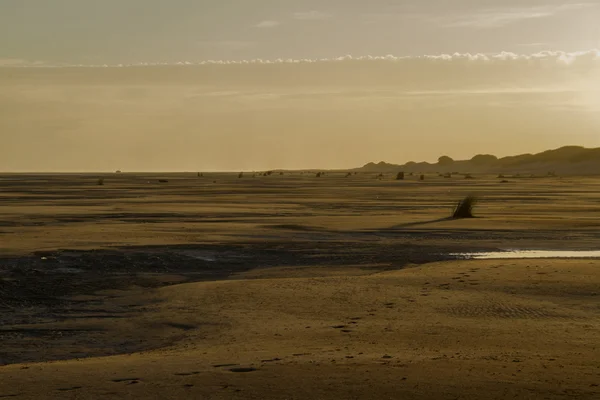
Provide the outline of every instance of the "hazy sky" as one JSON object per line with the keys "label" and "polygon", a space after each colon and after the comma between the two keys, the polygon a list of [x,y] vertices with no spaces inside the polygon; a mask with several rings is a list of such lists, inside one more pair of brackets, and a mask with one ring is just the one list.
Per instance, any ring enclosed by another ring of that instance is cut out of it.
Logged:
{"label": "hazy sky", "polygon": [[[443,153],[459,159],[481,153],[504,155],[538,151],[569,144],[600,146],[600,54],[595,49],[600,41],[600,1],[517,0],[322,0],[213,0],[0,0],[0,83],[0,171],[153,170],[250,170],[317,167],[332,168],[356,167],[370,161],[406,162],[437,159]],[[169,66],[65,67],[71,65],[129,65],[144,63],[165,63]],[[34,65],[54,68],[22,68]]]}
{"label": "hazy sky", "polygon": [[600,0],[277,0],[1,0],[0,5],[0,59],[59,63],[110,64],[117,63],[197,61],[210,59],[299,58],[327,58],[345,55],[417,55],[462,52],[489,52],[512,51],[517,53],[555,49],[570,51],[596,48],[600,42]]}

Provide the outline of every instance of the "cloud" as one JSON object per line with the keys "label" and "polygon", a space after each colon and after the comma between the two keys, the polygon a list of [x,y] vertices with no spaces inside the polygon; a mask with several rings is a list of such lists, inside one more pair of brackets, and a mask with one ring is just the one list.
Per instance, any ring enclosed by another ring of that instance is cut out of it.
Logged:
{"label": "cloud", "polygon": [[529,7],[497,8],[487,9],[464,15],[451,15],[443,17],[433,17],[429,19],[443,27],[450,28],[476,28],[481,29],[498,28],[523,21],[537,19],[548,18],[566,12],[580,10],[597,6],[597,4],[589,3],[572,3],[574,4],[552,5]]}
{"label": "cloud", "polygon": [[[312,59],[308,58],[298,59],[259,59],[237,60],[207,60],[199,62],[182,61],[171,63],[154,63],[150,62],[130,64],[96,65],[83,65],[79,64],[61,65],[28,62],[24,60],[0,59],[0,65],[41,65],[49,67],[114,67],[175,66],[179,65],[194,66],[217,65],[255,65],[326,64],[335,65],[340,63],[357,64],[370,62],[388,64],[400,67],[404,65],[427,64],[445,66],[469,64],[479,64],[487,66],[499,65],[520,64],[532,66],[537,65],[550,66],[555,65],[560,66],[587,65],[600,67],[600,48],[575,52],[555,51],[542,51],[526,54],[520,54],[512,52],[486,53],[452,53],[416,56],[396,56],[392,55],[378,56],[371,55],[363,56],[346,55],[341,57]],[[250,45],[254,42],[220,41],[198,42],[202,45],[213,46],[221,43],[225,45]],[[526,44],[530,46],[543,45],[542,43]]]}
{"label": "cloud", "polygon": [[313,11],[301,12],[297,12],[293,14],[293,18],[297,20],[304,20],[309,21],[322,20],[331,18],[331,15],[319,11],[311,10]]}
{"label": "cloud", "polygon": [[569,65],[578,62],[589,62],[600,65],[600,49],[594,49],[585,51],[574,52],[554,51],[543,51],[530,54],[519,54],[511,52],[503,52],[491,54],[483,53],[461,53],[415,56],[395,56],[391,55],[381,56],[353,56],[349,55],[333,58],[309,59],[277,59],[273,60],[257,59],[236,61],[218,60],[209,60],[198,63],[201,65],[216,64],[224,65],[247,64],[305,64],[347,62],[392,62],[397,64],[421,62],[436,63],[443,62],[448,63],[479,63],[488,65],[515,62],[519,61],[529,64],[546,64]]}
{"label": "cloud", "polygon": [[259,28],[273,28],[278,26],[281,25],[281,22],[272,20],[263,20],[255,25],[254,27]]}
{"label": "cloud", "polygon": [[[114,76],[125,81],[135,80],[146,84],[168,83],[170,87],[189,86],[190,82],[199,87],[210,86],[216,97],[231,97],[231,93],[241,91],[257,91],[277,94],[282,88],[330,91],[340,89],[360,92],[364,90],[390,90],[407,93],[412,92],[445,93],[461,91],[472,93],[485,93],[504,90],[516,93],[522,91],[542,88],[556,92],[572,90],[588,91],[600,82],[600,49],[580,52],[544,51],[525,54],[506,52],[492,54],[474,53],[461,53],[415,56],[347,56],[323,59],[289,59],[209,60],[200,62],[158,63],[135,64],[122,66],[114,65]],[[92,75],[96,69],[103,66],[86,66]],[[156,75],[159,70],[168,72]]]}
{"label": "cloud", "polygon": [[8,66],[13,67],[36,66],[44,66],[45,64],[44,62],[40,61],[31,61],[23,59],[9,58],[0,58],[0,67],[4,66],[4,67]]}

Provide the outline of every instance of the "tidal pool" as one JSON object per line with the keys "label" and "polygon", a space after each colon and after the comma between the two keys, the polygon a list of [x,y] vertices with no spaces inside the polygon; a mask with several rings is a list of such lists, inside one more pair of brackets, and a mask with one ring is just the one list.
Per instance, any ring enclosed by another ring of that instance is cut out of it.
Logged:
{"label": "tidal pool", "polygon": [[450,255],[467,259],[516,259],[539,258],[600,258],[600,250],[575,251],[569,250],[519,250],[516,249],[512,250],[491,252],[456,253]]}

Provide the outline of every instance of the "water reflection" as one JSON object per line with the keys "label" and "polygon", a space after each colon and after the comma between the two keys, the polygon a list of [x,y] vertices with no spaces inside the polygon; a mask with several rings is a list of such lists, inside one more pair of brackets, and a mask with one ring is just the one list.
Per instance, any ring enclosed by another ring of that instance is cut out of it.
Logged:
{"label": "water reflection", "polygon": [[462,253],[453,253],[452,255],[462,258],[471,259],[515,259],[538,258],[600,258],[600,250],[583,251],[557,250],[506,250],[508,251],[488,252]]}

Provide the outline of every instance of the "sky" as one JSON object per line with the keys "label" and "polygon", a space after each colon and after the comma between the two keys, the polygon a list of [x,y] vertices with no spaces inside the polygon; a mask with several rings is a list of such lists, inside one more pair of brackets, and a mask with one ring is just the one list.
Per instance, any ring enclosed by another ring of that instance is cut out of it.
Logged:
{"label": "sky", "polygon": [[209,0],[0,0],[0,171],[75,171],[146,170],[159,171],[261,170],[279,168],[352,168],[371,162],[435,161],[442,153],[458,159],[481,153],[504,155],[534,152],[564,145],[600,146],[600,52],[600,1],[517,0],[320,0]]}

